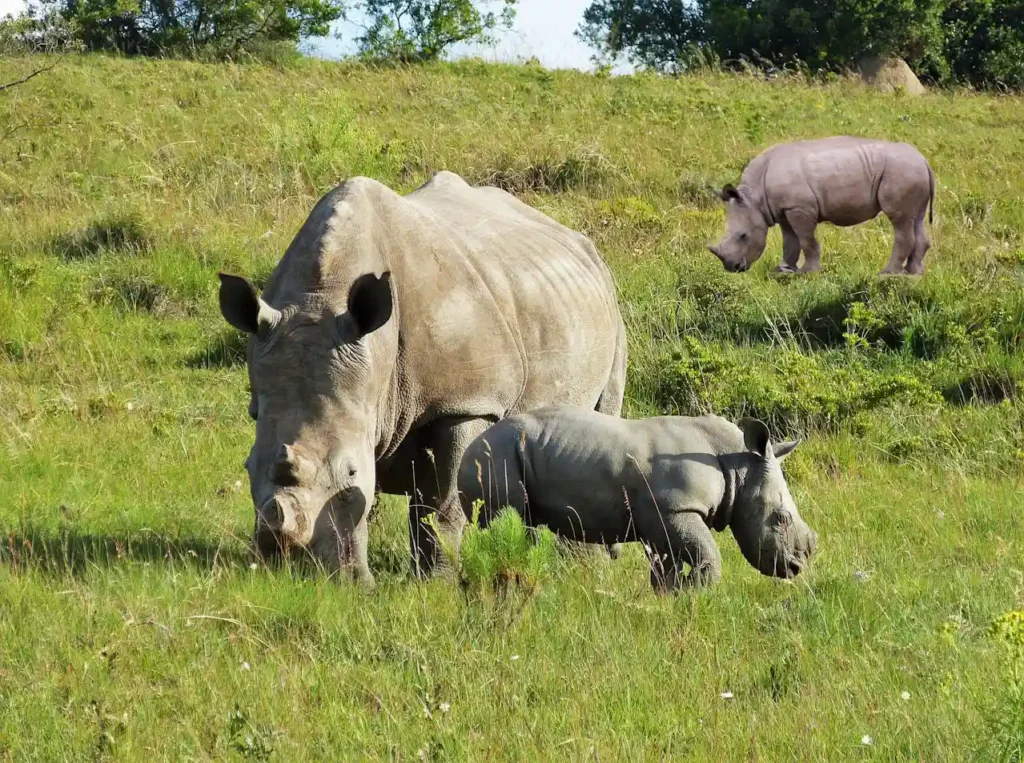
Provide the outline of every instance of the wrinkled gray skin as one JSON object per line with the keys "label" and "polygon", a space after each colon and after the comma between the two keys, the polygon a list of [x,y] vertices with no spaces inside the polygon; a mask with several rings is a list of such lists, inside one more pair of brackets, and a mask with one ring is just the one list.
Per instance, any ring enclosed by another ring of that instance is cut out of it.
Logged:
{"label": "wrinkled gray skin", "polygon": [[[783,234],[783,257],[776,273],[811,272],[820,270],[820,245],[815,236],[817,223],[826,222],[849,227],[872,219],[882,212],[891,220],[894,230],[894,247],[882,274],[921,274],[930,244],[924,221],[934,203],[934,175],[926,159],[912,145],[844,136],[773,146],[751,161],[743,171],[739,187],[725,186],[719,194],[726,206],[726,237],[708,249],[732,272],[745,272],[763,253],[769,228],[778,223]],[[798,266],[801,250],[804,255],[803,266]]]}
{"label": "wrinkled gray skin", "polygon": [[[816,548],[816,534],[800,519],[779,464],[798,444],[794,442],[772,444],[765,424],[748,418],[738,426],[718,416],[673,417],[627,420],[572,406],[554,406],[504,419],[473,441],[463,457],[458,483],[464,510],[470,517],[475,500],[483,502],[479,520],[483,526],[503,507],[512,506],[530,526],[545,525],[559,535],[586,542],[644,542],[652,554],[651,583],[658,589],[714,583],[721,577],[721,557],[711,533],[730,527],[745,558],[764,575],[790,579],[800,573]],[[691,567],[683,576],[684,563]]]}
{"label": "wrinkled gray skin", "polygon": [[456,471],[465,446],[494,422],[517,411],[563,401],[619,415],[624,390],[626,351],[624,331],[610,274],[590,241],[495,188],[471,188],[458,176],[443,171],[405,198],[367,177],[350,179],[319,201],[258,297],[248,280],[221,274],[220,305],[226,321],[250,335],[247,353],[255,442],[246,463],[256,515],[253,545],[264,556],[292,546],[308,550],[328,571],[351,570],[360,581],[373,582],[367,561],[367,517],[376,492],[410,496],[410,534],[414,572],[428,573],[439,559],[438,538],[421,520],[436,509],[441,530],[457,543],[465,520],[456,495]]}

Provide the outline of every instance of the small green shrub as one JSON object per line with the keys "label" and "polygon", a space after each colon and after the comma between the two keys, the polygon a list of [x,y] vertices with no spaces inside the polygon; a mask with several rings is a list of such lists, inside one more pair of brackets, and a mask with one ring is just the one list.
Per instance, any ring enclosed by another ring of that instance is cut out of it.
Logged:
{"label": "small green shrub", "polygon": [[1024,611],[1017,610],[1007,612],[993,620],[987,631],[1007,653],[1005,664],[1005,683],[1002,688],[1000,702],[993,714],[993,733],[991,742],[994,748],[994,759],[1002,761],[1019,761],[1024,759]]}
{"label": "small green shrub", "polygon": [[514,589],[531,594],[552,571],[557,559],[556,536],[544,527],[534,530],[526,527],[518,513],[512,509],[505,509],[494,518],[485,529],[481,529],[476,517],[467,527],[461,543],[459,567],[461,579],[464,585],[479,592],[487,590],[503,595]]}
{"label": "small green shrub", "polygon": [[619,197],[611,201],[602,201],[600,207],[602,214],[607,216],[612,220],[629,227],[650,230],[655,230],[661,227],[663,218],[656,208],[647,200],[635,196]]}

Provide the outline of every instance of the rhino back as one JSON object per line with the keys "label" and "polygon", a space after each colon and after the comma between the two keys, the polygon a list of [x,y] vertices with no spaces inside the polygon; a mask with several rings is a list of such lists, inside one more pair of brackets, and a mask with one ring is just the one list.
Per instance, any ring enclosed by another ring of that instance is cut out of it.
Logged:
{"label": "rhino back", "polygon": [[296,303],[311,311],[343,312],[352,280],[364,273],[391,270],[395,301],[392,331],[398,348],[394,368],[380,369],[380,381],[395,439],[421,423],[444,416],[502,416],[512,411],[559,401],[594,406],[606,382],[613,362],[619,313],[610,274],[587,240],[499,190],[472,188],[452,173],[441,173],[408,196],[401,196],[374,180],[354,177],[324,197],[314,209],[269,280],[263,296],[274,308]]}
{"label": "rhino back", "polygon": [[819,140],[803,141],[776,146],[763,153],[763,186],[769,205],[776,215],[789,210],[797,210],[814,214],[818,220],[841,225],[858,224],[874,217],[879,212],[878,189],[887,167],[894,173],[901,169],[892,162],[904,162],[907,148],[919,157],[915,149],[906,145],[849,136],[838,136]]}
{"label": "rhino back", "polygon": [[652,511],[695,510],[710,518],[723,497],[724,481],[717,456],[720,450],[730,452],[738,447],[732,424],[716,417],[689,418],[669,417],[627,420],[576,407],[552,406],[508,419],[499,424],[523,439],[525,447],[522,469],[532,505],[541,508],[547,518],[555,523],[581,522],[589,529],[608,533],[627,522],[629,511]]}

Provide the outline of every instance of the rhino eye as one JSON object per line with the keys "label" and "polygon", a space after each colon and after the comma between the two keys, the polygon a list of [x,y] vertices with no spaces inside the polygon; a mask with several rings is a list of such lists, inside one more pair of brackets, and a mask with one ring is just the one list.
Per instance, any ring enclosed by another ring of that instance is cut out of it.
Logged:
{"label": "rhino eye", "polygon": [[792,519],[788,513],[780,512],[774,512],[771,517],[770,521],[772,525],[782,529],[786,528],[792,523]]}
{"label": "rhino eye", "polygon": [[748,238],[748,234],[746,233],[741,233],[740,236],[740,240],[745,242]]}

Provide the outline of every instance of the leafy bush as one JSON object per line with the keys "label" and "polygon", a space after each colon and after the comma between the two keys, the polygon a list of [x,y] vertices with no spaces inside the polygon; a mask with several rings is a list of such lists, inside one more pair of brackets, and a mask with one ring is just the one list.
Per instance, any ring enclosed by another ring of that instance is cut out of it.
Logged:
{"label": "leafy bush", "polygon": [[989,633],[1007,653],[1005,665],[1006,682],[1002,692],[1002,702],[993,720],[994,734],[990,742],[994,748],[993,759],[1004,761],[1020,761],[1024,755],[1024,611],[1017,610],[1007,612],[993,620],[988,629]]}
{"label": "leafy bush", "polygon": [[943,16],[943,25],[946,36],[944,51],[952,79],[978,86],[1000,85],[1017,89],[1024,88],[1024,6],[1017,0],[948,0]]}

